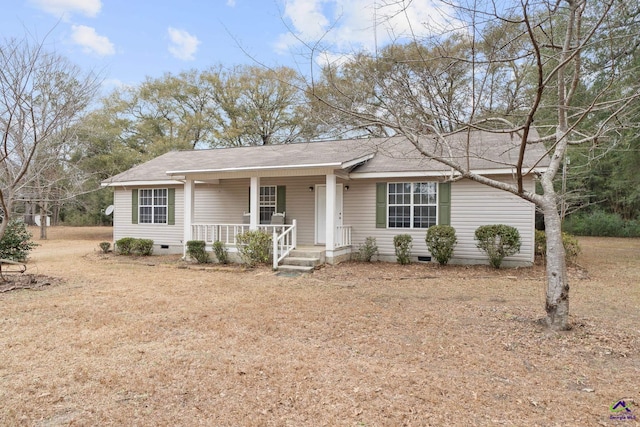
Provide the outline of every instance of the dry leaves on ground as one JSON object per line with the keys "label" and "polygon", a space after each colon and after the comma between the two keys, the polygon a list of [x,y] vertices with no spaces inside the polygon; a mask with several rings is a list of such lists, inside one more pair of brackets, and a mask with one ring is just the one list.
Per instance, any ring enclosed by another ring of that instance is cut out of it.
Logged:
{"label": "dry leaves on ground", "polygon": [[1,418],[6,425],[128,425],[313,426],[570,425],[637,425],[637,420],[617,420],[610,406],[623,398],[634,415],[640,415],[640,339],[639,314],[640,240],[584,238],[580,267],[570,269],[573,331],[551,333],[537,322],[544,314],[544,271],[542,267],[496,270],[485,267],[343,263],[297,277],[280,276],[266,268],[246,270],[236,266],[187,265],[175,257],[130,258],[100,254],[97,242],[109,239],[108,229],[60,229],[51,229],[50,239],[35,251],[28,271],[60,280],[51,287],[0,293]]}

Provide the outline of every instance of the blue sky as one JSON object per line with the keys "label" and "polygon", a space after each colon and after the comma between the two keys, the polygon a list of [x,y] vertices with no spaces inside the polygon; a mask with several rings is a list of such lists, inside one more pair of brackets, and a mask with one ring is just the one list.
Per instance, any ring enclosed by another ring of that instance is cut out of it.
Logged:
{"label": "blue sky", "polygon": [[162,0],[150,1],[128,0],[13,0],[4,5],[0,20],[0,34],[3,39],[15,37],[22,38],[27,34],[40,40],[46,37],[47,47],[66,57],[84,69],[99,71],[105,80],[105,89],[121,85],[136,85],[147,77],[159,77],[168,72],[175,73],[191,69],[205,69],[218,64],[230,66],[258,61],[270,66],[287,65],[308,73],[309,61],[299,53],[309,53],[299,41],[312,42],[322,39],[321,53],[316,62],[336,60],[343,54],[362,49],[371,50],[407,33],[409,28],[421,33],[426,22],[436,20],[432,0],[413,0],[405,13],[397,14],[397,2],[390,0]]}

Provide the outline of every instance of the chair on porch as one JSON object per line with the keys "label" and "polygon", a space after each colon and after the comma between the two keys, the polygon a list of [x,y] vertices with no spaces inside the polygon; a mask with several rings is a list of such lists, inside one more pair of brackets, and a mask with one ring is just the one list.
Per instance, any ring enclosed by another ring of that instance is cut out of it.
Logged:
{"label": "chair on porch", "polygon": [[273,213],[271,219],[271,225],[284,225],[285,221],[285,213],[283,212],[281,213]]}
{"label": "chair on porch", "polygon": [[242,218],[242,224],[250,224],[250,213],[246,212],[244,212]]}
{"label": "chair on porch", "polygon": [[273,213],[272,215],[270,224],[273,225],[280,225],[283,227],[276,227],[276,229],[278,233],[282,233],[284,229],[285,219],[285,213],[283,212],[281,213]]}

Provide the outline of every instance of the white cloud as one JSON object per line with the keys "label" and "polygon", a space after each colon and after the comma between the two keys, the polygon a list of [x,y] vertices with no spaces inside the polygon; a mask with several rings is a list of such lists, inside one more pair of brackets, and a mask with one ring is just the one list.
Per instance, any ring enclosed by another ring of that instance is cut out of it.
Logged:
{"label": "white cloud", "polygon": [[411,1],[385,0],[284,0],[284,18],[289,22],[292,33],[281,34],[276,44],[276,50],[282,53],[303,42],[312,43],[319,41],[321,50],[349,53],[360,50],[374,51],[378,47],[382,47],[393,41],[413,37],[421,37],[438,32],[445,28],[451,29],[455,22],[447,13],[446,6],[436,6],[433,0],[415,0]]}
{"label": "white cloud", "polygon": [[200,43],[197,37],[190,34],[187,31],[168,27],[168,34],[170,39],[170,43],[168,49],[169,51],[175,58],[183,60],[191,60],[195,59],[195,54]]}
{"label": "white cloud", "polygon": [[227,6],[234,7],[236,4],[236,0],[227,0]]}
{"label": "white cloud", "polygon": [[72,25],[72,33],[71,38],[74,43],[83,47],[83,51],[101,56],[113,55],[115,52],[114,46],[107,37],[98,35],[94,28],[82,25]]}
{"label": "white cloud", "polygon": [[58,17],[67,17],[72,14],[79,13],[89,17],[95,17],[100,12],[102,5],[101,0],[30,0],[37,7],[45,11]]}

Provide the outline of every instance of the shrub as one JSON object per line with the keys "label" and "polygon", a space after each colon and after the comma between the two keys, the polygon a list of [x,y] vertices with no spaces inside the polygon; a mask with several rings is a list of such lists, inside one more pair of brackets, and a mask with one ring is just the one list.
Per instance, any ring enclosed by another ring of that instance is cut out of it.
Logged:
{"label": "shrub", "polygon": [[412,239],[411,235],[407,234],[402,234],[394,236],[394,244],[395,252],[398,263],[403,265],[410,264],[411,260],[410,258],[411,254],[412,244]]}
{"label": "shrub", "polygon": [[437,260],[440,265],[446,265],[452,257],[454,248],[457,242],[454,228],[448,225],[436,225],[428,228],[426,234],[426,245],[433,257]]}
{"label": "shrub", "polygon": [[141,239],[126,237],[116,241],[115,244],[116,249],[120,255],[133,255],[131,254],[146,256],[152,255],[153,251],[153,247],[154,241],[150,239]]}
{"label": "shrub", "polygon": [[617,214],[605,212],[601,210],[597,210],[589,213],[576,213],[566,218],[563,225],[565,231],[574,235],[612,237],[640,237],[640,221],[634,220],[625,220]]}
{"label": "shrub", "polygon": [[153,249],[154,241],[150,239],[135,239],[133,245],[132,250],[135,254],[145,256],[149,256],[153,254]]}
{"label": "shrub", "polygon": [[563,232],[562,235],[563,246],[564,246],[566,260],[571,263],[574,263],[581,251],[579,243],[576,237],[568,233]]}
{"label": "shrub", "polygon": [[99,245],[100,248],[105,254],[109,252],[111,245],[111,243],[106,241],[99,243]]}
{"label": "shrub", "polygon": [[521,242],[518,230],[514,227],[502,224],[496,224],[494,225],[487,225],[478,227],[475,232],[475,238],[478,242],[477,247],[482,250],[488,255],[490,264],[495,268],[499,268],[504,258],[515,254],[520,251]]}
{"label": "shrub", "polygon": [[191,240],[187,242],[187,255],[198,263],[209,263],[209,254],[206,250],[206,242],[202,240]]}
{"label": "shrub", "polygon": [[[569,233],[563,232],[562,237],[566,260],[570,263],[574,263],[577,257],[582,252],[577,238]],[[541,256],[543,259],[546,258],[546,235],[544,231],[536,230],[535,233],[535,250],[536,256]]]}
{"label": "shrub", "polygon": [[21,262],[25,262],[30,251],[39,245],[31,240],[32,236],[23,221],[17,220],[10,220],[6,226],[5,233],[0,241],[0,258]]}
{"label": "shrub", "polygon": [[226,247],[224,243],[223,242],[218,240],[213,243],[213,250],[216,257],[219,263],[226,264],[228,263],[228,252]]}
{"label": "shrub", "polygon": [[535,237],[534,239],[535,243],[535,247],[534,249],[536,257],[541,256],[539,257],[546,258],[546,235],[545,231],[535,229]]}
{"label": "shrub", "polygon": [[269,263],[271,256],[272,240],[272,236],[270,233],[260,230],[252,230],[236,235],[236,240],[238,247],[239,254],[242,260],[247,266],[252,267],[258,264],[264,264]]}
{"label": "shrub", "polygon": [[133,250],[133,246],[136,239],[129,237],[125,237],[120,239],[115,242],[115,246],[117,251],[120,255],[131,255]]}
{"label": "shrub", "polygon": [[359,245],[359,247],[355,258],[359,261],[367,262],[371,262],[372,257],[378,254],[378,249],[377,242],[375,237],[367,237],[363,244]]}

